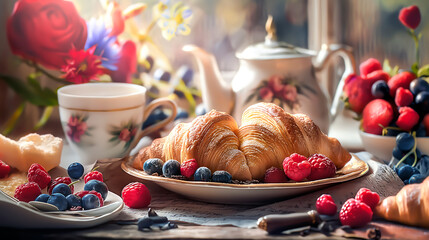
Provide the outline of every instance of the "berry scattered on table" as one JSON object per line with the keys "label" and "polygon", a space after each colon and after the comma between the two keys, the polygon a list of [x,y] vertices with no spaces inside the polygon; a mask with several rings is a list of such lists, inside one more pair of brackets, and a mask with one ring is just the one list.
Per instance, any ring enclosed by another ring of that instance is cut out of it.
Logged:
{"label": "berry scattered on table", "polygon": [[357,228],[362,227],[366,225],[371,221],[373,214],[373,213],[370,207],[366,204],[358,200],[351,198],[346,201],[342,207],[339,214],[340,222],[341,220],[342,225],[347,225],[353,228]]}
{"label": "berry scattered on table", "polygon": [[84,177],[84,182],[86,183],[91,180],[98,180],[103,182],[103,174],[101,172],[94,170],[95,171],[88,172]]}
{"label": "berry scattered on table", "polygon": [[33,201],[46,202],[47,202],[48,198],[49,200],[50,195],[48,194],[41,194]]}
{"label": "berry scattered on table", "polygon": [[99,198],[95,195],[91,193],[88,193],[82,197],[82,206],[84,210],[88,210],[100,207],[100,202]]}
{"label": "berry scattered on table", "polygon": [[106,184],[104,182],[97,180],[89,180],[84,186],[84,190],[89,191],[93,190],[100,193],[102,196],[103,200],[105,200],[107,196],[108,192],[108,188]]}
{"label": "berry scattered on table", "polygon": [[203,181],[207,182],[210,181],[212,174],[210,169],[206,167],[199,167],[194,174],[194,180],[197,181]]}
{"label": "berry scattered on table", "polygon": [[294,153],[288,157],[285,158],[282,165],[285,173],[288,178],[297,182],[302,181],[310,175],[311,171],[311,165],[306,157],[296,153]]}
{"label": "berry scattered on table", "polygon": [[8,177],[8,176],[10,172],[10,166],[5,163],[4,162],[0,160],[0,179],[3,178]]}
{"label": "berry scattered on table", "polygon": [[84,172],[84,168],[81,163],[75,162],[71,164],[70,164],[67,169],[68,174],[70,178],[75,179],[80,179],[82,176]]}
{"label": "berry scattered on table", "polygon": [[337,206],[334,201],[331,195],[327,194],[323,194],[317,199],[316,204],[316,209],[319,214],[327,215],[331,215],[332,216],[336,214],[337,210]]}
{"label": "berry scattered on table", "polygon": [[181,175],[182,175],[189,179],[192,178],[195,172],[198,168],[198,164],[196,160],[194,159],[190,159],[180,164],[180,169]]}
{"label": "berry scattered on table", "polygon": [[42,189],[46,188],[51,181],[51,177],[45,169],[41,165],[37,163],[33,163],[28,170],[28,174],[27,177],[29,182],[34,182],[38,184],[41,189]]}
{"label": "berry scattered on table", "polygon": [[72,194],[71,194],[67,196],[66,195],[67,204],[68,202],[67,209],[70,209],[75,208],[76,210],[76,207],[82,207],[82,199],[76,195]]}
{"label": "berry scattered on table", "polygon": [[147,174],[151,175],[155,173],[159,174],[157,175],[162,175],[162,167],[164,163],[161,159],[157,158],[153,158],[146,160],[143,165],[143,169]]}
{"label": "berry scattered on table", "polygon": [[180,175],[180,163],[176,160],[171,159],[167,161],[166,161],[163,166],[162,169],[163,175],[166,177],[171,178],[172,175]]}
{"label": "berry scattered on table", "polygon": [[57,193],[63,194],[66,197],[71,194],[72,194],[70,187],[66,184],[64,183],[60,183],[56,185],[52,190],[52,194]]}
{"label": "berry scattered on table", "polygon": [[309,176],[307,178],[310,180],[316,180],[326,178],[334,177],[336,172],[336,167],[335,165],[329,158],[322,154],[312,154],[308,159],[309,164],[310,162],[311,168],[311,172]]}
{"label": "berry scattered on table", "polygon": [[67,210],[68,203],[66,198],[63,194],[59,193],[53,193],[49,198],[47,202],[48,203],[56,206],[60,211],[64,211]]}
{"label": "berry scattered on table", "polygon": [[284,183],[288,181],[288,180],[283,170],[280,169],[275,167],[272,167],[266,170],[264,177],[264,182],[267,183]]}
{"label": "berry scattered on table", "polygon": [[136,182],[132,182],[125,186],[122,190],[121,195],[125,205],[131,208],[143,208],[148,207],[151,201],[151,195],[147,187],[142,183]]}
{"label": "berry scattered on table", "polygon": [[49,184],[48,189],[48,193],[51,194],[54,187],[60,183],[63,183],[69,185],[71,191],[73,194],[74,190],[74,185],[70,185],[72,183],[72,179],[71,181],[70,177],[57,177]]}
{"label": "berry scattered on table", "polygon": [[219,171],[215,171],[212,175],[212,181],[214,182],[227,183],[231,183],[232,179],[232,178],[231,174],[226,171],[222,171],[223,170]]}
{"label": "berry scattered on table", "polygon": [[20,201],[29,202],[34,200],[41,194],[41,190],[38,184],[34,182],[28,182],[18,186],[15,190],[14,197],[18,199]]}
{"label": "berry scattered on table", "polygon": [[366,188],[361,188],[357,193],[355,197],[355,199],[365,203],[366,204],[372,209],[374,209],[379,202],[380,201],[380,197],[377,192],[372,192],[370,189]]}

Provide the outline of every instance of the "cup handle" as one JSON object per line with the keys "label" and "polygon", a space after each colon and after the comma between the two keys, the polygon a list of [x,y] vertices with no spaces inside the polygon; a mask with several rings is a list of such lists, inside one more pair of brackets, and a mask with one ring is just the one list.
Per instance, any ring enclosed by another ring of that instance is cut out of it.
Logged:
{"label": "cup handle", "polygon": [[176,105],[172,100],[165,98],[160,98],[153,101],[148,105],[147,105],[143,114],[143,122],[145,121],[153,110],[162,105],[166,106],[172,110],[172,112],[170,116],[163,120],[146,128],[141,131],[139,135],[135,138],[132,144],[128,150],[125,156],[129,155],[132,149],[136,148],[135,147],[142,138],[150,133],[154,132],[164,127],[168,124],[174,120],[177,114],[177,109]]}

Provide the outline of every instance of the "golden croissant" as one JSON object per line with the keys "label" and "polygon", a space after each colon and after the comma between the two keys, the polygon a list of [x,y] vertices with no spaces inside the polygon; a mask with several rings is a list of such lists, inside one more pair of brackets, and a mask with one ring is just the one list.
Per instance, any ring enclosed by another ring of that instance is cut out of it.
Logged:
{"label": "golden croissant", "polygon": [[242,180],[262,179],[267,169],[273,166],[282,169],[282,161],[293,153],[298,153],[308,157],[313,154],[318,153],[323,154],[333,161],[338,170],[350,160],[351,156],[341,145],[337,139],[326,136],[310,118],[303,114],[291,114],[286,112],[280,107],[271,103],[258,103],[247,108],[242,115],[242,124],[239,128],[233,117],[225,113],[213,110],[206,114],[198,117],[189,123],[181,123],[175,126],[168,136],[154,140],[151,145],[140,150],[133,162],[133,166],[138,169],[142,169],[144,161],[150,158],[159,158],[164,161],[172,159],[182,162],[194,158],[200,166],[208,167],[211,171],[224,170],[229,172],[233,179]]}
{"label": "golden croissant", "polygon": [[390,196],[383,200],[375,209],[375,213],[387,220],[399,222],[404,224],[422,227],[429,228],[429,176],[421,184],[410,184],[405,186],[398,192],[396,196]]}

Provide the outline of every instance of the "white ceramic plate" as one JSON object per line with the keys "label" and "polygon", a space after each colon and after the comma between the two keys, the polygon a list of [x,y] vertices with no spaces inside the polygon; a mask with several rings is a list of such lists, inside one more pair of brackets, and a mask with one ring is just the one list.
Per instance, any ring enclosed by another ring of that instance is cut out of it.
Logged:
{"label": "white ceramic plate", "polygon": [[11,201],[4,201],[0,199],[0,210],[2,217],[0,217],[0,227],[25,228],[51,228],[49,229],[58,228],[83,228],[95,226],[106,222],[116,217],[121,211],[124,205],[122,198],[114,193],[109,191],[108,195],[105,201],[105,205],[100,208],[88,211],[95,216],[78,216],[63,214],[57,214],[47,213],[31,209],[20,204],[15,203]]}
{"label": "white ceramic plate", "polygon": [[352,154],[352,159],[343,168],[338,171],[336,177],[313,181],[303,182],[277,183],[273,184],[230,184],[210,182],[187,181],[148,175],[144,171],[133,168],[128,159],[125,159],[121,165],[123,170],[127,173],[133,176],[156,183],[162,187],[173,192],[183,195],[189,198],[206,202],[229,204],[262,204],[288,198],[318,189],[324,188],[333,184],[351,180],[363,176],[369,169],[368,165],[356,156]]}

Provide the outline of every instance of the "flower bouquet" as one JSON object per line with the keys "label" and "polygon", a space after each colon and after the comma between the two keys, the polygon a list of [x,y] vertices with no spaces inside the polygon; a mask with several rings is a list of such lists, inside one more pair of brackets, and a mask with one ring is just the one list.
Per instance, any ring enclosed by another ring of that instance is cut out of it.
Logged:
{"label": "flower bouquet", "polygon": [[[388,60],[384,60],[383,66],[377,59],[371,58],[361,63],[359,68],[360,75],[352,74],[345,80],[344,93],[344,99],[348,108],[357,114],[357,119],[361,121],[361,135],[364,145],[371,148],[365,141],[371,141],[375,152],[386,145],[391,147],[386,149],[392,157],[391,166],[398,170],[398,175],[407,183],[415,183],[420,182],[429,175],[429,151],[429,65],[420,65],[419,48],[419,41],[422,35],[415,32],[421,21],[420,9],[414,5],[402,9],[399,14],[399,20],[407,29],[415,44],[416,54],[416,61],[411,65],[410,69],[400,70],[398,66],[391,67]],[[378,136],[387,136],[382,139]],[[393,145],[388,145],[389,141]]]}
{"label": "flower bouquet", "polygon": [[[25,81],[12,76],[0,74],[0,81],[4,81],[23,101],[2,127],[2,134],[7,135],[12,131],[20,118],[26,105],[30,104],[44,108],[44,112],[33,130],[37,130],[45,124],[58,104],[56,89],[43,86],[39,83],[42,77],[50,79],[57,85],[78,84],[90,82],[124,82],[144,85],[150,89],[169,88],[169,94],[185,98],[191,104],[191,113],[195,110],[196,98],[201,94],[192,84],[193,71],[185,66],[181,68],[172,76],[173,69],[167,58],[150,36],[151,30],[156,26],[160,27],[162,35],[167,41],[179,35],[190,35],[190,21],[192,17],[192,10],[180,2],[172,4],[166,1],[160,1],[153,6],[151,20],[144,29],[138,27],[135,20],[137,16],[146,11],[147,5],[143,3],[132,4],[123,10],[117,2],[105,0],[100,0],[100,5],[104,10],[101,16],[87,20],[83,19],[72,2],[63,0],[20,0],[15,3],[13,11],[7,21],[6,29],[8,42],[13,54],[19,56],[24,63],[33,69]],[[152,99],[160,97],[159,93],[152,91],[150,95]]]}

